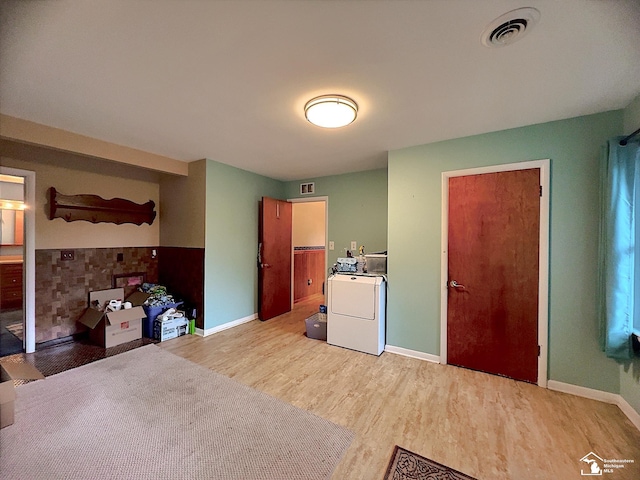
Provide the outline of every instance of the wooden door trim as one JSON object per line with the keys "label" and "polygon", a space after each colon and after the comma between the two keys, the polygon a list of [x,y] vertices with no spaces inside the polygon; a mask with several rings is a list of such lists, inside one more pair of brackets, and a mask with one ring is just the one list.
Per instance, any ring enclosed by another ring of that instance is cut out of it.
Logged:
{"label": "wooden door trim", "polygon": [[547,388],[548,376],[548,348],[549,264],[550,193],[550,159],[529,161],[452,171],[442,172],[441,251],[441,324],[440,355],[440,363],[447,364],[447,298],[448,290],[446,284],[448,276],[448,243],[449,179],[454,177],[538,168],[540,172],[540,181],[542,188],[540,203],[539,265],[538,298],[538,344],[540,348],[540,354],[538,358],[538,386]]}
{"label": "wooden door trim", "polygon": [[[325,256],[324,279],[324,285],[327,286],[328,258],[328,210],[329,196],[317,196],[315,197],[308,197],[287,199],[287,201],[293,203],[316,202],[324,202],[325,206],[325,240],[324,244],[325,248]],[[293,289],[294,281],[294,248],[292,243],[291,260],[292,258],[291,279],[292,290],[291,295],[291,306],[294,307],[294,293]]]}

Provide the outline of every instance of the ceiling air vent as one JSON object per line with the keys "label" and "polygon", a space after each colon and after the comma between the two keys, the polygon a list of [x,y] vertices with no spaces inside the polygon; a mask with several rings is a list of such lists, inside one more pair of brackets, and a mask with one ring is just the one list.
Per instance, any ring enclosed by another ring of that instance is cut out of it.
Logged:
{"label": "ceiling air vent", "polygon": [[482,44],[488,47],[501,47],[509,45],[522,38],[533,26],[540,19],[540,12],[534,8],[526,7],[511,11],[497,18],[486,27],[482,34],[481,38]]}

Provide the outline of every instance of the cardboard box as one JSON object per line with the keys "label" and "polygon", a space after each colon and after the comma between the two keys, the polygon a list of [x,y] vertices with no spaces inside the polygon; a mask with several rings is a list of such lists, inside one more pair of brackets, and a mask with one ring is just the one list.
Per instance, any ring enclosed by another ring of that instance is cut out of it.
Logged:
{"label": "cardboard box", "polygon": [[307,337],[320,340],[327,340],[327,314],[323,313],[316,313],[305,320],[306,328],[306,333]]}
{"label": "cardboard box", "polygon": [[3,428],[14,423],[15,397],[16,399],[14,380],[32,380],[43,379],[44,377],[33,365],[26,363],[12,363],[6,362],[0,364],[0,428]]}
{"label": "cardboard box", "polygon": [[187,334],[189,331],[189,320],[183,316],[181,317],[170,317],[164,320],[159,317],[154,321],[154,337],[158,340],[163,341],[178,337]]}
{"label": "cardboard box", "polygon": [[136,292],[126,299],[134,305],[131,309],[123,309],[113,312],[106,312],[93,308],[96,301],[101,309],[111,300],[124,300],[124,288],[95,291],[89,293],[89,307],[81,317],[78,322],[88,327],[90,338],[97,344],[107,348],[138,339],[142,337],[142,319],[146,315],[141,305],[149,296],[141,292]]}
{"label": "cardboard box", "polygon": [[136,291],[129,295],[126,299],[126,301],[131,302],[133,306],[140,306],[144,305],[144,303],[150,296],[150,294],[138,291]]}
{"label": "cardboard box", "polygon": [[144,337],[151,338],[155,338],[154,329],[154,323],[157,317],[165,312],[171,308],[175,309],[184,303],[180,301],[175,303],[166,303],[168,304],[150,306],[144,305],[143,306],[146,316],[142,321],[143,326],[142,331]]}

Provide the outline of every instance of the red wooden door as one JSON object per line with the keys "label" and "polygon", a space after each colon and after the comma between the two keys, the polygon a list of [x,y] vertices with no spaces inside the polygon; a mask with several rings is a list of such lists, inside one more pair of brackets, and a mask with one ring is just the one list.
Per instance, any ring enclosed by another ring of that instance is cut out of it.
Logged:
{"label": "red wooden door", "polygon": [[263,197],[260,203],[259,228],[259,249],[258,260],[259,318],[264,321],[287,312],[291,310],[291,265],[292,243],[292,203],[267,197]]}
{"label": "red wooden door", "polygon": [[540,207],[540,169],[529,169],[450,178],[449,185],[447,362],[452,364],[537,384],[538,346],[538,290]]}

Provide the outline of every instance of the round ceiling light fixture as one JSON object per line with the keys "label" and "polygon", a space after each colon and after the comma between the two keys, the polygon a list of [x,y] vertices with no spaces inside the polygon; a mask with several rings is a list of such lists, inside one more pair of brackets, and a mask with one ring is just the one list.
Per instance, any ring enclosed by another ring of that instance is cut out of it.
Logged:
{"label": "round ceiling light fixture", "polygon": [[307,120],[313,124],[325,128],[339,128],[350,124],[357,118],[358,106],[355,101],[347,97],[340,95],[323,95],[314,98],[307,102],[304,108]]}
{"label": "round ceiling light fixture", "polygon": [[520,39],[539,21],[540,13],[537,9],[529,7],[524,7],[506,13],[497,18],[486,27],[481,36],[481,40],[482,44],[488,47],[501,47],[509,45]]}

